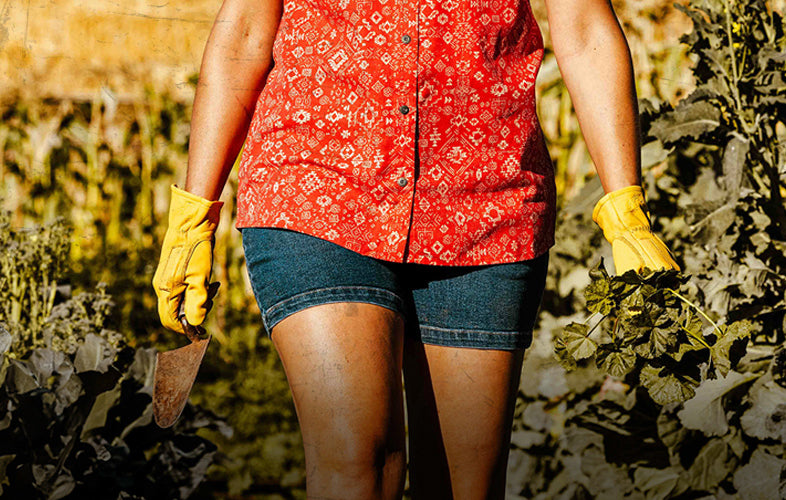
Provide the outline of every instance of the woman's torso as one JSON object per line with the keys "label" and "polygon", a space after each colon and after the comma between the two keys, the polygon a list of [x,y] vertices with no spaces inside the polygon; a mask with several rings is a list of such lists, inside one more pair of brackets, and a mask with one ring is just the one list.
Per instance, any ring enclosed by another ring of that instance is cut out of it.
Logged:
{"label": "woman's torso", "polygon": [[553,245],[556,199],[553,168],[535,112],[535,80],[543,55],[542,37],[527,0],[417,2],[413,1],[287,0],[273,47],[274,64],[258,100],[240,164],[237,227],[262,226],[283,227],[322,237],[360,253],[385,260],[440,265],[475,265],[522,260],[539,256]]}

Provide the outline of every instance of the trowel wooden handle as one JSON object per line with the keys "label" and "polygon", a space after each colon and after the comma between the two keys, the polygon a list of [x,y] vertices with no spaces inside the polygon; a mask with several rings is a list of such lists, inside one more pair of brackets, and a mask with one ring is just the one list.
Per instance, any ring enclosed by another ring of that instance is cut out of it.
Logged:
{"label": "trowel wooden handle", "polygon": [[178,311],[178,318],[180,322],[183,327],[185,333],[191,342],[196,342],[201,340],[201,332],[199,327],[190,324],[187,320],[185,315],[184,306],[185,302],[181,301]]}

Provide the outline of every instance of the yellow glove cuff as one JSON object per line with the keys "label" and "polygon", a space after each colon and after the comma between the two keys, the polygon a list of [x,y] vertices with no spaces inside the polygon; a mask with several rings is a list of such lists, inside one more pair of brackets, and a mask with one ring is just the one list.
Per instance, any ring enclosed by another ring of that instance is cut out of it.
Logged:
{"label": "yellow glove cuff", "polygon": [[605,237],[610,243],[625,231],[650,230],[651,226],[650,215],[646,203],[643,188],[637,184],[612,191],[603,196],[595,205],[592,215],[593,221],[597,223],[603,231]]}
{"label": "yellow glove cuff", "polygon": [[220,210],[224,203],[220,201],[211,201],[179,188],[176,184],[172,184],[170,189],[171,197],[169,216],[169,229],[176,228],[181,232],[185,232],[197,229],[211,233],[214,233],[220,218]]}
{"label": "yellow glove cuff", "polygon": [[592,218],[602,229],[605,237],[612,245],[612,253],[617,273],[621,274],[630,269],[640,270],[645,266],[652,270],[665,269],[679,269],[669,249],[651,230],[650,214],[646,205],[643,188],[637,184],[612,191],[603,196],[594,207]]}

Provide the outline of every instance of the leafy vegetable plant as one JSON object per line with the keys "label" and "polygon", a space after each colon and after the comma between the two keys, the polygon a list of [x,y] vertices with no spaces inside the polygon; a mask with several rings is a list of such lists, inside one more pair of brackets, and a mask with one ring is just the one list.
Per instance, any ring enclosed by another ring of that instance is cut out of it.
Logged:
{"label": "leafy vegetable plant", "polygon": [[684,401],[694,396],[696,388],[703,380],[724,376],[735,367],[744,354],[750,335],[750,324],[746,320],[727,324],[717,324],[687,297],[683,286],[689,279],[678,270],[652,271],[646,268],[640,275],[632,270],[618,276],[610,276],[604,267],[602,258],[590,271],[591,282],[584,290],[587,307],[592,313],[602,316],[591,328],[587,323],[569,322],[555,342],[555,352],[562,366],[569,370],[574,369],[580,363],[593,363],[603,372],[613,377],[637,383],[646,388],[651,398],[660,405]]}
{"label": "leafy vegetable plant", "polygon": [[160,429],[152,420],[152,382],[156,350],[130,348],[122,334],[107,327],[113,302],[101,283],[96,290],[72,295],[66,279],[70,230],[60,219],[49,225],[23,229],[11,228],[7,213],[0,213],[0,494],[2,498],[58,499],[109,498],[137,499],[188,498],[202,482],[217,452],[215,444],[195,432],[210,429],[228,437],[232,431],[218,416],[190,404],[174,428]]}
{"label": "leafy vegetable plant", "polygon": [[734,321],[749,319],[752,323],[751,344],[776,346],[784,343],[786,319],[786,127],[786,36],[783,16],[772,3],[759,0],[740,2],[728,0],[696,0],[674,7],[690,16],[694,29],[680,37],[695,60],[693,72],[697,88],[674,106],[666,102],[642,100],[642,128],[648,148],[660,151],[660,158],[665,161],[658,175],[643,174],[648,178],[648,204],[663,226],[660,233],[683,262],[698,290],[699,301],[707,311]]}

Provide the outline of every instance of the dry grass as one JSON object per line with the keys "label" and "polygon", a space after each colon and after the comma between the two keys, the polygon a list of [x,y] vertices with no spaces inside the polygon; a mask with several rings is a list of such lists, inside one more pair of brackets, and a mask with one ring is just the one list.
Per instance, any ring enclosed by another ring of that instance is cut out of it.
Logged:
{"label": "dry grass", "polygon": [[123,99],[137,97],[146,83],[160,89],[168,89],[186,99],[192,91],[185,83],[188,77],[198,71],[202,51],[214,18],[221,4],[221,0],[191,0],[187,2],[128,0],[3,0],[0,12],[0,72],[5,76],[0,82],[0,94],[19,92],[25,97],[91,97],[103,86],[109,87]]}

